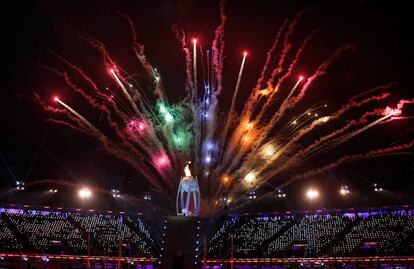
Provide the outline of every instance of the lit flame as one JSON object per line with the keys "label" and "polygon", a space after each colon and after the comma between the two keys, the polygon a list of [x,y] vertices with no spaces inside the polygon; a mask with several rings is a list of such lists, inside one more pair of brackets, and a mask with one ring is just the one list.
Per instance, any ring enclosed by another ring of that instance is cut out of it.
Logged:
{"label": "lit flame", "polygon": [[191,177],[191,172],[189,166],[190,162],[187,162],[186,167],[185,165],[184,172],[186,177]]}

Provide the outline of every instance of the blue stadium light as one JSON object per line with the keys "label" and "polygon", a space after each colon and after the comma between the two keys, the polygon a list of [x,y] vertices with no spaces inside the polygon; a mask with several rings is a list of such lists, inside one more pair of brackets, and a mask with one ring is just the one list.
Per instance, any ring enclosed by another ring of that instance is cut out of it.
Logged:
{"label": "blue stadium light", "polygon": [[207,150],[209,150],[210,151],[214,149],[214,143],[212,141],[208,141],[207,143],[206,141],[206,146]]}
{"label": "blue stadium light", "polygon": [[205,161],[208,165],[211,161],[211,157],[209,154],[207,157],[206,155]]}

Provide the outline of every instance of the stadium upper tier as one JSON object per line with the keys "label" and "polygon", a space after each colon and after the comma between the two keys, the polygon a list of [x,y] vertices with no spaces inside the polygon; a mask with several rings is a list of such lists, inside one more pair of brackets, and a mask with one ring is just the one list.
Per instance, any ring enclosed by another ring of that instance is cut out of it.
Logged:
{"label": "stadium upper tier", "polygon": [[156,231],[151,231],[148,223],[138,214],[114,214],[110,212],[102,212],[73,210],[51,209],[8,208],[2,207],[0,211],[0,252],[77,255],[87,255],[89,250],[89,255],[102,256],[117,256],[121,253],[122,257],[157,257],[160,247],[158,243]]}
{"label": "stadium upper tier", "polygon": [[342,211],[327,211],[296,213],[259,215],[253,216],[249,215],[243,216],[231,215],[216,222],[216,226],[210,236],[208,242],[208,257],[214,259],[228,259],[232,257],[232,252],[234,258],[278,258],[333,257],[391,256],[414,255],[414,211],[408,208],[396,209],[375,209],[358,211],[352,210]]}

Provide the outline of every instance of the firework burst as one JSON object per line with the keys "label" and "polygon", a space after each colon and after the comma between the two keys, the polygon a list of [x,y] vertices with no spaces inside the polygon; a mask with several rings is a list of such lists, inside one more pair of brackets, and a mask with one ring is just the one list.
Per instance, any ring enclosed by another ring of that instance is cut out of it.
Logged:
{"label": "firework burst", "polygon": [[[331,56],[322,61],[313,73],[306,77],[297,72],[298,61],[317,31],[311,32],[297,49],[291,43],[291,37],[306,10],[299,12],[293,20],[284,22],[277,34],[256,84],[240,113],[236,108],[239,92],[243,85],[244,68],[249,62],[247,51],[241,54],[239,71],[234,89],[223,89],[224,29],[227,18],[221,5],[221,22],[215,31],[210,50],[203,50],[199,41],[176,27],[174,31],[184,51],[186,64],[185,97],[177,103],[169,102],[161,74],[153,67],[144,51],[144,47],[138,40],[132,20],[126,14],[118,13],[130,26],[133,39],[132,50],[138,61],[142,66],[151,91],[144,90],[140,82],[121,68],[111,56],[104,44],[89,35],[73,30],[77,36],[99,52],[102,57],[103,66],[114,85],[112,90],[100,87],[84,70],[52,51],[48,51],[69,69],[70,73],[42,64],[42,67],[62,78],[68,87],[85,99],[91,107],[100,110],[111,130],[111,134],[102,131],[68,104],[70,100],[54,97],[57,105],[52,106],[36,95],[36,99],[46,111],[67,115],[64,120],[49,119],[55,122],[83,132],[100,141],[107,152],[128,163],[153,186],[166,196],[173,199],[186,162],[191,160],[193,174],[198,175],[205,213],[218,211],[223,205],[219,201],[220,197],[229,197],[229,206],[234,208],[248,200],[247,195],[249,190],[258,188],[270,182],[280,185],[287,184],[293,180],[317,174],[346,162],[375,157],[412,147],[414,142],[353,155],[348,155],[317,169],[307,170],[305,163],[337,147],[370,128],[401,117],[403,107],[414,100],[402,100],[392,108],[380,104],[390,96],[389,90],[397,85],[391,83],[362,93],[349,100],[335,111],[328,114],[325,104],[313,104],[295,114],[304,97],[312,88],[315,81],[322,78],[338,58],[355,49],[351,43],[340,46]],[[378,107],[341,126],[331,129],[309,143],[309,136],[322,126],[329,126],[333,122],[339,123],[343,116],[353,110],[359,110],[368,104],[374,104]],[[219,108],[219,95],[224,91],[232,91],[233,95],[229,109]],[[79,77],[88,87],[79,87],[69,74]]]}

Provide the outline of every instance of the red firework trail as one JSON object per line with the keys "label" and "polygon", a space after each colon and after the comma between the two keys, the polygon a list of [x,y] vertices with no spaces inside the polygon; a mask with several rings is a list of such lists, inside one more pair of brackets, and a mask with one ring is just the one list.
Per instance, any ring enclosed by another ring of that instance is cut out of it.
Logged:
{"label": "red firework trail", "polygon": [[275,39],[272,46],[268,51],[266,55],[266,60],[264,65],[260,76],[258,80],[256,85],[255,90],[260,90],[264,81],[267,76],[269,65],[274,52],[280,41],[280,39],[285,28],[288,22],[288,20],[286,19],[278,31]]}
{"label": "red firework trail", "polygon": [[273,69],[273,70],[267,82],[267,88],[270,89],[274,88],[272,82],[273,82],[275,77],[283,70],[283,65],[285,61],[286,57],[288,53],[292,47],[292,45],[289,39],[292,35],[296,27],[296,26],[300,21],[303,15],[312,9],[313,8],[308,8],[301,11],[297,14],[295,18],[289,26],[288,29],[287,33],[285,34],[285,38],[283,44],[283,49],[281,54],[279,60],[277,67]]}
{"label": "red firework trail", "polygon": [[[40,65],[44,68],[54,73],[63,78],[67,85],[77,92],[83,97],[87,100],[90,105],[101,110],[106,114],[107,120],[110,125],[114,130],[118,137],[122,140],[124,144],[131,148],[136,154],[141,155],[140,151],[135,151],[132,145],[128,141],[128,137],[125,137],[123,133],[121,132],[117,123],[112,119],[111,112],[103,103],[100,103],[95,99],[91,97],[84,91],[80,88],[73,84],[67,74],[45,65]],[[50,51],[56,57],[61,60],[71,68],[78,72],[87,82],[89,82],[97,93],[100,93],[99,89],[93,81],[78,67],[74,65],[62,57]],[[126,121],[128,117],[118,109],[116,103],[113,103],[116,112],[120,116]],[[132,140],[136,143],[144,150],[149,150],[140,140]],[[102,96],[104,94],[99,94]]]}
{"label": "red firework trail", "polygon": [[78,119],[78,118],[74,116],[66,110],[64,109],[59,109],[49,105],[42,101],[42,100],[38,94],[36,93],[34,93],[34,99],[43,109],[43,110],[51,112],[56,113],[64,114],[66,116],[71,120],[80,126],[85,127],[86,127],[83,122]]}
{"label": "red firework trail", "polygon": [[184,53],[185,57],[185,71],[186,77],[185,84],[185,88],[188,94],[187,98],[189,98],[193,101],[192,95],[193,97],[193,91],[195,91],[193,81],[193,74],[191,71],[193,66],[192,62],[193,60],[191,56],[191,50],[188,46],[188,41],[186,37],[186,35],[183,30],[179,30],[179,28],[175,26],[176,27],[172,27],[173,32],[174,31],[175,35],[177,38],[181,43],[181,47]]}
{"label": "red firework trail", "polygon": [[312,76],[308,78],[306,82],[298,96],[294,97],[290,100],[285,100],[280,107],[268,122],[268,124],[264,127],[262,132],[261,132],[260,136],[257,140],[259,145],[264,139],[266,139],[270,131],[284,114],[287,109],[292,108],[303,98],[305,94],[308,89],[316,79],[325,74],[327,69],[344,53],[349,50],[355,49],[353,45],[348,44],[340,47],[335,52],[329,59],[325,61],[318,67],[316,72]]}
{"label": "red firework trail", "polygon": [[335,61],[339,59],[345,52],[356,49],[354,45],[352,44],[345,44],[336,50],[332,56],[318,67],[316,72],[310,77],[308,78],[299,94],[299,95],[292,99],[292,100],[288,105],[288,107],[292,107],[301,100],[304,96],[309,87],[310,87],[315,80],[326,74],[327,71]]}
{"label": "red firework trail", "polygon": [[[63,78],[67,85],[86,99],[91,106],[99,109],[104,111],[106,113],[108,122],[110,125],[114,130],[117,135],[126,145],[131,147],[131,149],[133,149],[132,145],[128,142],[128,140],[120,130],[118,124],[114,121],[112,120],[111,113],[108,108],[104,105],[100,103],[89,95],[82,89],[78,87],[73,83],[72,82],[67,74],[68,73],[60,72],[54,68],[45,65],[41,65],[43,68],[52,72]],[[136,151],[136,154],[142,154],[138,151]]]}
{"label": "red firework trail", "polygon": [[313,37],[319,30],[314,30],[307,36],[302,44],[298,50],[286,73],[279,79],[275,88],[277,89],[277,88],[281,86],[286,79],[291,75],[301,55],[309,42]]}
{"label": "red firework trail", "polygon": [[48,118],[50,119],[46,119],[46,122],[50,122],[62,125],[68,127],[73,130],[78,131],[85,134],[89,136],[90,134],[90,133],[89,129],[84,128],[78,126],[82,126],[84,125],[80,125],[76,126],[68,122],[63,120],[52,119]]}
{"label": "red firework trail", "polygon": [[270,62],[275,50],[279,43],[283,32],[289,20],[285,20],[281,27],[280,27],[278,31],[275,39],[271,48],[268,50],[265,63],[262,70],[261,74],[254,89],[253,88],[253,93],[249,98],[248,102],[243,111],[242,114],[243,115],[250,119],[250,117],[257,103],[260,96],[262,96],[261,91],[263,82],[267,76],[268,71]]}
{"label": "red firework trail", "polygon": [[348,155],[341,158],[335,162],[329,164],[320,168],[299,174],[292,177],[289,182],[284,185],[289,184],[291,181],[302,178],[313,176],[334,168],[344,163],[351,162],[383,156],[385,156],[396,151],[404,150],[412,148],[414,145],[414,139],[413,141],[403,144],[396,146],[379,149],[370,151],[366,153],[357,154],[353,155]]}
{"label": "red firework trail", "polygon": [[[107,119],[109,124],[113,127],[119,129],[115,122],[113,121],[112,117],[111,112],[107,106],[102,102],[100,102],[90,96],[82,89],[78,87],[73,83],[71,81],[68,76],[66,72],[61,72],[58,70],[47,65],[39,64],[42,67],[50,71],[63,78],[67,85],[79,93],[87,101],[94,107],[104,111],[107,115]],[[47,49],[48,52],[64,63],[70,68],[74,70],[91,86],[95,93],[105,100],[107,100],[108,96],[102,92],[93,80],[79,67],[73,64],[69,61],[60,55],[49,49]],[[113,103],[113,107],[116,113],[125,120],[129,117],[120,111],[116,103]]]}
{"label": "red firework trail", "polygon": [[[290,76],[296,64],[305,48],[311,39],[317,31],[318,30],[315,30],[306,38],[297,52],[286,73],[279,79],[275,87],[269,89],[272,89],[268,98],[263,106],[260,110],[259,114],[257,115],[256,120],[260,121],[269,107],[272,103],[275,95],[278,91],[278,90],[286,79]],[[290,94],[285,100],[287,102],[290,98]]]}
{"label": "red firework trail", "polygon": [[403,109],[405,105],[410,104],[414,104],[414,99],[408,100],[403,99],[403,100],[400,101],[397,105],[397,109],[401,110]]}
{"label": "red firework trail", "polygon": [[222,73],[223,69],[224,51],[225,44],[224,39],[224,29],[227,19],[226,15],[225,15],[224,11],[226,0],[222,0],[220,3],[220,16],[221,22],[219,26],[215,30],[215,36],[212,45],[212,63],[216,79],[215,83],[216,89],[216,94],[219,95],[222,90]]}
{"label": "red firework trail", "polygon": [[[340,129],[334,131],[327,135],[321,137],[313,143],[293,156],[291,160],[286,164],[290,164],[299,158],[304,158],[306,154],[320,147],[326,149],[323,143],[334,137],[339,135],[347,130],[353,126],[356,126],[367,123],[368,117],[377,116],[383,116],[383,109],[376,109],[376,110],[369,112],[364,113],[358,120],[352,120]],[[385,99],[391,95],[388,93],[383,93],[383,94],[366,98],[358,102],[356,102],[353,97],[349,103],[345,105],[337,111],[332,115],[328,117],[330,121],[340,118],[343,114],[352,109],[361,107],[365,104],[369,103],[373,101],[379,101]],[[333,140],[328,143],[334,142]],[[296,140],[294,137],[292,140]]]}
{"label": "red firework trail", "polygon": [[139,55],[143,55],[144,53],[144,45],[140,43],[139,44],[138,37],[134,24],[130,17],[124,13],[117,11],[116,13],[121,17],[126,20],[130,28],[131,33],[134,46],[134,48]]}

